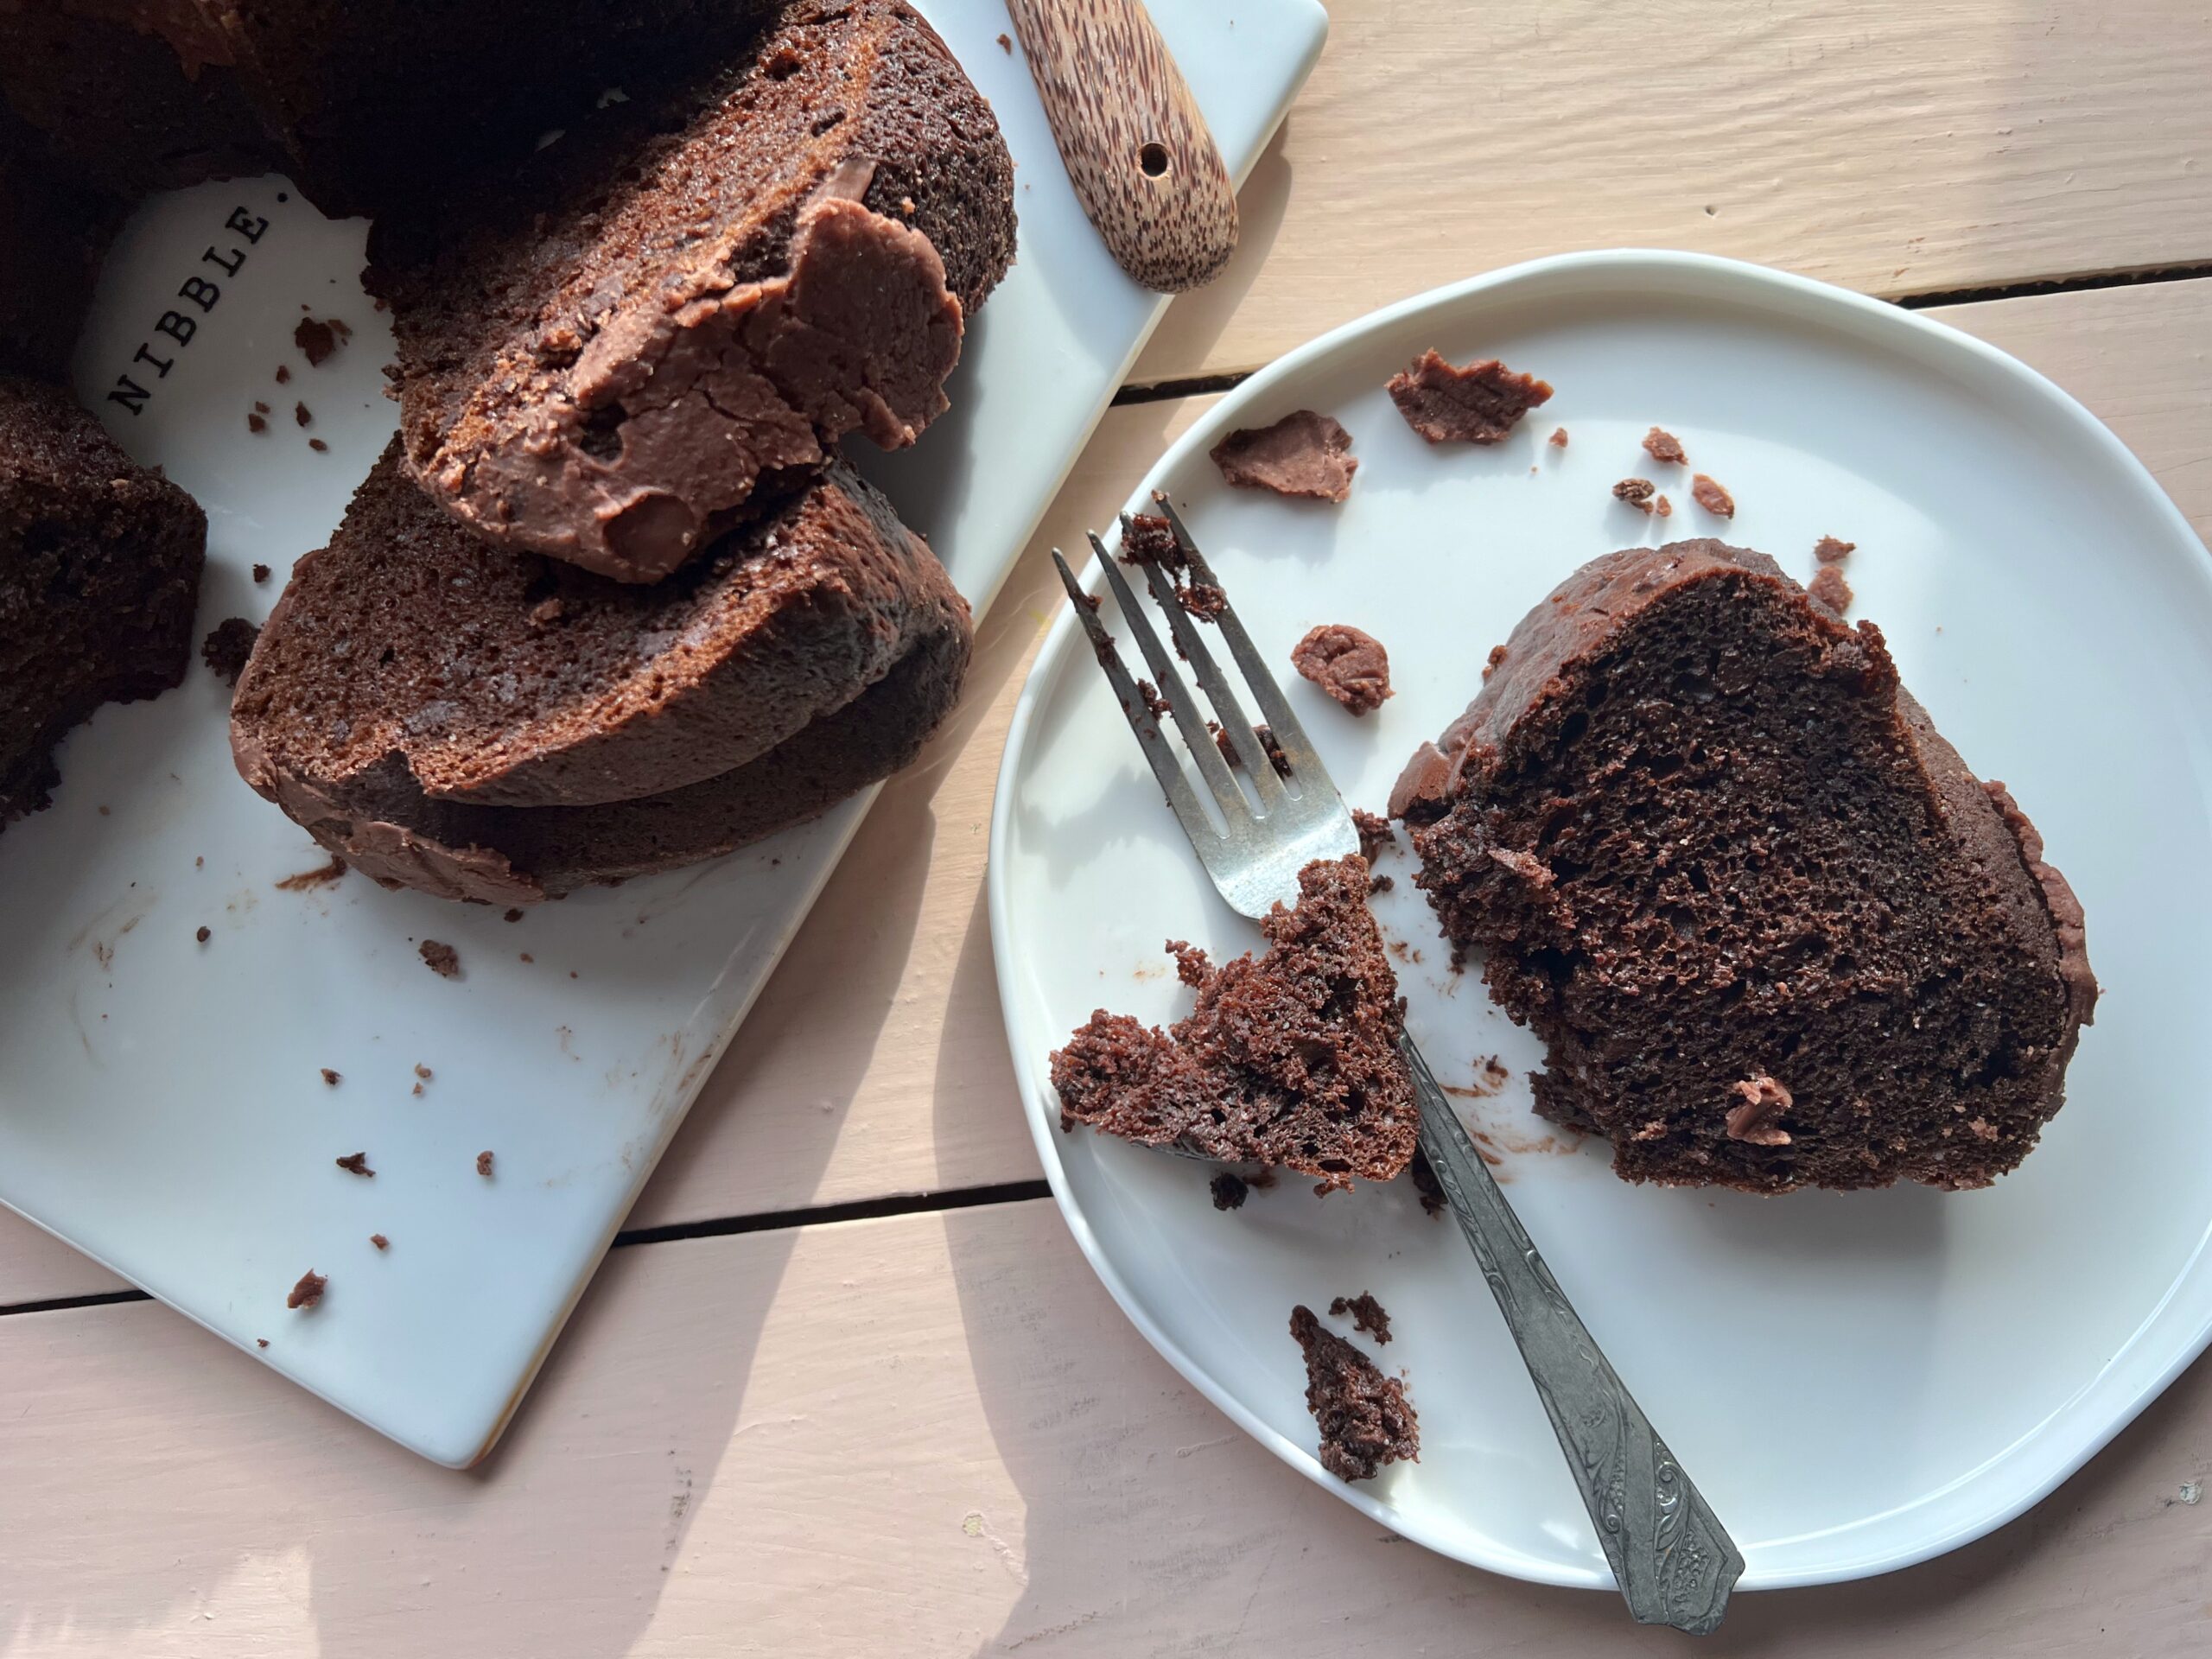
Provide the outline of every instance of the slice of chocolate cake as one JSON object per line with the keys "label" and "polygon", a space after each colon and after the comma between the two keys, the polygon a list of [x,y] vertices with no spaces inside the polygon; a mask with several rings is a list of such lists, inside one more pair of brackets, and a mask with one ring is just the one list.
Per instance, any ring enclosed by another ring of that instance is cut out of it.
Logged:
{"label": "slice of chocolate cake", "polygon": [[931,552],[905,528],[882,495],[838,464],[669,579],[649,588],[623,584],[478,537],[429,502],[400,463],[394,445],[359,488],[329,546],[299,560],[238,694],[232,719],[267,772],[337,802],[361,779],[396,766],[424,797],[485,805],[593,805],[682,788],[745,766],[883,678],[923,636],[963,633],[966,612]]}
{"label": "slice of chocolate cake", "polygon": [[855,429],[886,448],[906,443],[945,406],[942,384],[957,358],[964,321],[1007,270],[1014,247],[1011,162],[989,109],[925,22],[898,0],[802,0],[732,68],[602,111],[526,162],[375,225],[367,283],[393,307],[408,463],[444,507],[485,535],[630,582],[655,582],[689,559],[766,485],[821,463],[828,444]]}
{"label": "slice of chocolate cake", "polygon": [[1307,1377],[1306,1401],[1319,1430],[1318,1457],[1325,1468],[1345,1481],[1373,1479],[1385,1463],[1402,1460],[1419,1461],[1419,1422],[1402,1379],[1386,1376],[1357,1346],[1325,1328],[1310,1308],[1301,1304],[1294,1307],[1289,1329],[1303,1351]]}
{"label": "slice of chocolate cake", "polygon": [[93,419],[56,387],[0,376],[0,826],[45,805],[58,776],[51,754],[65,732],[104,703],[151,696],[180,683],[190,659],[194,613],[205,549],[206,517],[184,492],[130,459]]}
{"label": "slice of chocolate cake", "polygon": [[2075,899],[2000,785],[1980,785],[1900,683],[1878,629],[1846,625],[1758,553],[1701,539],[1611,554],[1583,566],[1514,630],[1503,663],[1463,717],[1407,767],[1391,805],[1411,823],[1425,887],[1450,939],[1485,951],[1484,978],[1503,1007],[1547,1042],[1550,1066],[1535,1082],[1540,1111],[1609,1137],[1624,1178],[1778,1192],[1805,1185],[1856,1189],[1910,1179],[1944,1187],[1980,1186],[2018,1164],[2062,1103],[2064,1071],[2095,1001]]}
{"label": "slice of chocolate cake", "polygon": [[242,775],[334,852],[385,883],[509,903],[711,857],[822,810],[908,761],[956,699],[973,638],[967,607],[926,546],[902,527],[882,497],[840,465],[663,584],[637,588],[480,541],[429,505],[390,453],[363,485],[330,547],[302,558],[256,646],[232,704],[232,747]]}
{"label": "slice of chocolate cake", "polygon": [[626,880],[716,858],[815,817],[910,764],[957,702],[973,643],[963,606],[954,627],[919,636],[882,680],[743,767],[694,785],[625,801],[590,806],[486,807],[432,800],[419,791],[397,759],[358,779],[340,800],[267,768],[233,722],[233,748],[242,773],[327,849],[386,888],[410,887],[441,898],[510,906],[538,902],[587,886]]}
{"label": "slice of chocolate cake", "polygon": [[1194,947],[1171,942],[1184,981],[1198,992],[1193,1011],[1166,1033],[1101,1009],[1050,1060],[1061,1104],[1064,1132],[1083,1124],[1136,1141],[1224,1162],[1282,1166],[1319,1179],[1320,1191],[1350,1186],[1355,1179],[1389,1180],[1407,1167],[1419,1129],[1410,1076],[1396,1046],[1403,1025],[1396,983],[1368,903],[1368,865],[1358,856],[1308,865],[1300,874],[1300,899],[1294,909],[1277,905],[1261,927],[1269,947],[1265,957],[1245,956],[1216,968]]}

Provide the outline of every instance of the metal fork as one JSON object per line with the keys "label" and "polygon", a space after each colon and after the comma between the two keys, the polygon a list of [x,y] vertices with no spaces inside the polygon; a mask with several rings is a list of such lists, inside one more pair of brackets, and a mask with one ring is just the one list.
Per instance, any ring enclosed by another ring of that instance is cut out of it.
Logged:
{"label": "metal fork", "polygon": [[[1527,1365],[1624,1599],[1635,1619],[1705,1635],[1718,1628],[1744,1560],[1720,1522],[1654,1429],[1561,1292],[1408,1035],[1400,1036],[1420,1109],[1419,1140]],[[1358,849],[1357,830],[1311,741],[1224,594],[1216,623],[1282,759],[1281,772],[1250,726],[1169,575],[1155,561],[1143,563],[1147,586],[1260,802],[1255,810],[1226,763],[1191,691],[1103,541],[1093,532],[1088,539],[1122,615],[1221,816],[1220,827],[1209,818],[1150,702],[1135,684],[1090,599],[1057,548],[1053,560],[1099,662],[1170,805],[1224,899],[1243,915],[1261,919],[1276,901],[1296,903],[1299,870],[1315,859],[1341,858]],[[1194,583],[1222,588],[1165,494],[1155,496]],[[1126,512],[1121,520],[1125,546],[1132,528]]]}

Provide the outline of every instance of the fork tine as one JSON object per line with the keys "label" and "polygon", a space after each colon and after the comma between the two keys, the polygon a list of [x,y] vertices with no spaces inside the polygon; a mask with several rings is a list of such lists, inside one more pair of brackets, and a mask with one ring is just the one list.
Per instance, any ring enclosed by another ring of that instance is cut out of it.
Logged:
{"label": "fork tine", "polygon": [[[1178,646],[1213,706],[1266,810],[1273,810],[1287,798],[1287,792],[1192,617],[1187,613],[1169,575],[1154,563],[1142,567],[1153,599],[1165,615]],[[1128,514],[1122,515],[1125,541],[1129,531]]]}
{"label": "fork tine", "polygon": [[1222,590],[1225,600],[1217,623],[1247,683],[1295,775],[1303,771],[1325,778],[1326,772],[1319,767],[1319,755],[1258,650],[1226,599],[1226,594],[1165,492],[1157,492],[1154,499],[1170,524],[1195,582]]}
{"label": "fork tine", "polygon": [[1232,827],[1252,817],[1251,810],[1206,728],[1205,720],[1189,690],[1112,556],[1094,531],[1090,537],[1094,552],[1122,613],[1124,622],[1135,639],[1183,736],[1192,759],[1213,794],[1227,823]]}
{"label": "fork tine", "polygon": [[1197,846],[1201,834],[1218,837],[1191,787],[1177,757],[1123,664],[1113,640],[1093,608],[1090,596],[1085,593],[1058,548],[1052,550],[1053,561],[1075,610],[1122,709],[1175,814]]}

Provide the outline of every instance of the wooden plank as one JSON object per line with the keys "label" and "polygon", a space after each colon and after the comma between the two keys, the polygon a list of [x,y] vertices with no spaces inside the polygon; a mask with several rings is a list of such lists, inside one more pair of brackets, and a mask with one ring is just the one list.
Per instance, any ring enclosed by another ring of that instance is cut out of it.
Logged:
{"label": "wooden plank", "polygon": [[[1395,1539],[1262,1452],[1156,1357],[1109,1302],[1046,1202],[630,1249],[615,1254],[501,1451],[471,1476],[437,1470],[359,1428],[160,1307],[140,1304],[0,1319],[0,1445],[10,1486],[0,1516],[0,1624],[15,1655],[87,1656],[483,1653],[699,1659],[728,1653],[1099,1656],[1675,1652],[1666,1633],[1635,1630],[1608,1596],[1538,1589],[1467,1569]],[[2212,1507],[2177,1501],[2212,1465],[2212,1370],[2198,1367],[2084,1474],[2003,1534],[1916,1570],[1854,1586],[1739,1599],[1717,1650],[1836,1659],[1874,1651],[1936,1656],[2200,1653],[2211,1634],[2201,1577],[2212,1548]]]}
{"label": "wooden plank", "polygon": [[[1109,518],[1166,445],[1211,403],[1187,398],[1115,409],[1088,448],[985,626],[968,697],[951,729],[885,792],[745,1028],[713,1077],[632,1217],[632,1225],[671,1224],[1036,1178],[1039,1172],[1016,1097],[1001,1020],[982,893],[988,816],[1005,732],[1027,667],[1060,601],[1044,553]],[[1950,308],[1930,314],[1987,338],[2050,374],[2104,417],[2149,465],[2204,534],[2212,535],[2211,281],[2196,280]],[[83,1292],[79,1279],[54,1270],[66,1258],[25,1225],[0,1214],[0,1306]]]}
{"label": "wooden plank", "polygon": [[1767,262],[1881,295],[1939,293],[2082,274],[2212,262],[2212,31],[2188,0],[2097,7],[2029,0],[1717,0],[1623,12],[1605,0],[1494,0],[1481,6],[1368,0],[1332,6],[1332,36],[1315,74],[1242,194],[1243,245],[1221,281],[1176,307],[1141,359],[1136,378],[1153,381],[1256,366],[1322,330],[1404,296],[1530,257],[1599,245],[1680,247]]}

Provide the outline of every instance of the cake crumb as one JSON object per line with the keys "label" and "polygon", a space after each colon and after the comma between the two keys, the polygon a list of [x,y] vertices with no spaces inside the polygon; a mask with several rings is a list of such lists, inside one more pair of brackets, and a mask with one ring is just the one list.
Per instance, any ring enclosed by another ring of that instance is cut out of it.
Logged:
{"label": "cake crumb", "polygon": [[1007,34],[1001,32],[996,37],[996,41],[1002,51],[1011,55],[1013,49],[1013,41]]}
{"label": "cake crumb", "polygon": [[246,422],[250,433],[257,435],[265,433],[268,429],[268,423],[262,414],[249,412],[246,416]]}
{"label": "cake crumb", "polygon": [[351,332],[335,321],[319,321],[310,317],[302,317],[296,326],[293,337],[295,345],[303,353],[310,367],[319,367],[337,350],[340,341]]}
{"label": "cake crumb", "polygon": [[1664,464],[1685,464],[1687,460],[1686,453],[1678,438],[1655,425],[1651,427],[1641,445],[1654,461]]}
{"label": "cake crumb", "polygon": [[203,944],[207,944],[212,937],[210,929],[204,925],[196,929],[195,937],[197,943]]}
{"label": "cake crumb", "polygon": [[1144,706],[1155,719],[1166,715],[1170,713],[1171,706],[1168,701],[1150,680],[1140,678],[1135,682],[1135,688]]}
{"label": "cake crumb", "polygon": [[1249,1194],[1249,1187],[1241,1177],[1233,1172],[1224,1171],[1215,1175],[1210,1184],[1213,1207],[1221,1211],[1233,1211],[1242,1206]]}
{"label": "cake crumb", "polygon": [[534,963],[535,959],[531,953],[526,952],[518,953],[518,960],[524,964]]}
{"label": "cake crumb", "polygon": [[349,868],[342,858],[334,855],[326,864],[280,879],[274,885],[278,891],[293,892],[309,891],[334,884],[346,874]]}
{"label": "cake crumb", "polygon": [[434,1080],[434,1074],[431,1069],[417,1062],[412,1068],[416,1077],[425,1082]]}
{"label": "cake crumb", "polygon": [[1382,1304],[1370,1292],[1364,1291],[1351,1298],[1338,1296],[1332,1300],[1329,1311],[1333,1317],[1352,1317],[1355,1330],[1371,1333],[1378,1345],[1390,1341],[1390,1318]]}
{"label": "cake crumb", "polygon": [[1480,677],[1486,682],[1507,659],[1508,647],[1503,643],[1492,647]]}
{"label": "cake crumb", "polygon": [[1648,516],[1655,511],[1652,501],[1656,488],[1652,481],[1640,477],[1628,477],[1612,486],[1611,493],[1615,499],[1633,506]]}
{"label": "cake crumb", "polygon": [[327,453],[328,446],[324,441],[319,438],[311,438],[308,441],[309,448],[317,453]]}
{"label": "cake crumb", "polygon": [[1823,535],[1817,541],[1814,550],[1816,561],[1823,565],[1840,563],[1856,550],[1856,543],[1842,541],[1829,535]]}
{"label": "cake crumb", "polygon": [[320,1074],[326,1085],[334,1087],[341,1082],[341,1074],[333,1068],[324,1067],[320,1069]]}
{"label": "cake crumb", "polygon": [[1497,359],[1478,359],[1462,367],[1452,365],[1431,347],[1388,382],[1387,390],[1403,418],[1416,433],[1432,444],[1456,441],[1487,445],[1502,442],[1529,410],[1548,401],[1554,391],[1548,382],[1511,370]]}
{"label": "cake crumb", "polygon": [[1448,1207],[1448,1201],[1440,1184],[1424,1153],[1417,1148],[1413,1155],[1408,1172],[1419,1196],[1422,1210],[1433,1218],[1441,1215]]}
{"label": "cake crumb", "polygon": [[355,1175],[372,1179],[376,1173],[367,1166],[365,1151],[341,1156],[334,1160],[337,1166]]}
{"label": "cake crumb", "polygon": [[1347,1481],[1373,1478],[1384,1463],[1419,1459],[1418,1421],[1402,1379],[1385,1377],[1370,1359],[1348,1341],[1323,1328],[1311,1309],[1300,1304],[1291,1313],[1290,1331],[1303,1351],[1307,1376],[1306,1402],[1320,1432],[1318,1456],[1325,1469]]}
{"label": "cake crumb", "polygon": [[420,1082],[416,1082],[411,1086],[410,1093],[412,1096],[420,1097],[423,1096],[425,1092],[423,1086]]}
{"label": "cake crumb", "polygon": [[475,1172],[481,1177],[488,1179],[493,1176],[494,1162],[494,1153],[489,1149],[480,1152],[475,1157]]}
{"label": "cake crumb", "polygon": [[382,1233],[372,1233],[369,1241],[378,1251],[384,1251],[389,1249],[389,1239]]}
{"label": "cake crumb", "polygon": [[256,1338],[257,1348],[266,1350],[270,1344],[268,1339],[264,1338]]}
{"label": "cake crumb", "polygon": [[1669,498],[1663,493],[1655,496],[1652,505],[1652,511],[1655,516],[1661,518],[1670,518],[1673,510]]}
{"label": "cake crumb", "polygon": [[1556,448],[1563,448],[1568,446],[1569,435],[1567,429],[1562,426],[1554,429],[1548,440],[1550,445]]}
{"label": "cake crumb", "polygon": [[310,1269],[301,1276],[287,1295],[286,1307],[292,1310],[314,1309],[323,1299],[327,1281],[327,1276]]}
{"label": "cake crumb", "polygon": [[1807,587],[1809,594],[1840,614],[1847,611],[1853,601],[1853,594],[1839,566],[1828,563],[1821,567]]}
{"label": "cake crumb", "polygon": [[251,565],[251,579],[256,585],[266,583],[271,574],[271,567],[264,563],[257,563]]}
{"label": "cake crumb", "polygon": [[200,651],[205,664],[228,685],[234,688],[253,650],[260,629],[243,618],[231,617],[219,623],[203,639]]}
{"label": "cake crumb", "polygon": [[302,402],[296,402],[295,416],[296,425],[302,428],[306,427],[311,423],[313,416],[307,405]]}
{"label": "cake crumb", "polygon": [[524,912],[520,907],[511,907],[505,911],[503,919],[509,924],[518,923],[524,918]]}
{"label": "cake crumb", "polygon": [[1387,817],[1366,810],[1355,808],[1351,814],[1359,839],[1361,855],[1371,867],[1382,851],[1395,849],[1397,844],[1395,830]]}
{"label": "cake crumb", "polygon": [[1266,427],[1236,429],[1208,452],[1224,480],[1232,486],[1268,490],[1284,496],[1341,503],[1347,499],[1360,461],[1349,454],[1351,436],[1333,417],[1309,409],[1300,409]]}
{"label": "cake crumb", "polygon": [[1185,612],[1198,621],[1217,622],[1229,606],[1225,591],[1218,586],[1203,583],[1192,583],[1180,589],[1177,597]]}
{"label": "cake crumb", "polygon": [[1387,653],[1381,644],[1363,631],[1343,624],[1328,624],[1313,627],[1292,651],[1291,662],[1297,671],[1357,717],[1372,712],[1394,694],[1389,684]]}
{"label": "cake crumb", "polygon": [[457,950],[452,945],[435,940],[424,939],[418,945],[419,955],[434,973],[448,979],[460,977],[461,970]]}
{"label": "cake crumb", "polygon": [[1370,897],[1386,893],[1395,889],[1395,878],[1387,874],[1370,875],[1368,890]]}
{"label": "cake crumb", "polygon": [[1705,474],[1697,474],[1693,478],[1692,498],[1696,504],[1709,512],[1725,518],[1732,518],[1735,510],[1735,504],[1729,492],[1716,480]]}
{"label": "cake crumb", "polygon": [[276,370],[274,377],[277,384],[288,384],[290,379],[290,372],[288,365],[280,364]]}

